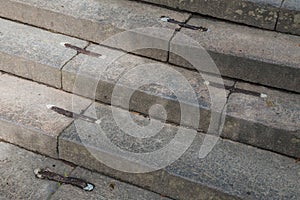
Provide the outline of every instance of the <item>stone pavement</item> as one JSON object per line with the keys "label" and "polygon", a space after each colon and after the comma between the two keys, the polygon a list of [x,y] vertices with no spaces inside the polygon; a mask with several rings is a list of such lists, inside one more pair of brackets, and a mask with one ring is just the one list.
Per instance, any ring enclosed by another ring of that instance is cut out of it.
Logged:
{"label": "stone pavement", "polygon": [[[85,199],[106,200],[121,200],[126,199],[149,200],[158,199],[165,200],[169,199],[160,195],[102,175],[84,169],[61,161],[52,159],[38,154],[33,153],[23,149],[7,143],[0,142],[0,172],[1,176],[0,185],[0,200],[19,200],[23,199],[30,200],[81,200]],[[95,189],[91,192],[86,192],[73,186],[67,185],[61,185],[55,182],[37,179],[32,171],[37,168],[48,168],[59,174],[82,179],[95,184]]]}

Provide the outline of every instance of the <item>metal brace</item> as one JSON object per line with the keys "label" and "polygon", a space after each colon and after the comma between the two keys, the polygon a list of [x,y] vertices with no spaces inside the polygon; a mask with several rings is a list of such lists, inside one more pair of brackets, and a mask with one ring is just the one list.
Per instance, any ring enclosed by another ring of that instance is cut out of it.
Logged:
{"label": "metal brace", "polygon": [[178,21],[174,19],[168,18],[170,17],[162,16],[161,19],[162,21],[171,23],[179,25],[181,27],[182,27],[194,30],[198,30],[202,32],[206,32],[210,30],[209,29],[201,26],[195,26],[187,24],[183,22]]}
{"label": "metal brace", "polygon": [[49,169],[35,169],[34,172],[35,176],[40,179],[46,179],[48,180],[66,184],[69,184],[75,186],[84,190],[85,191],[92,191],[95,187],[94,185],[83,180],[77,178],[69,177],[65,177],[61,175],[57,174],[53,172]]}

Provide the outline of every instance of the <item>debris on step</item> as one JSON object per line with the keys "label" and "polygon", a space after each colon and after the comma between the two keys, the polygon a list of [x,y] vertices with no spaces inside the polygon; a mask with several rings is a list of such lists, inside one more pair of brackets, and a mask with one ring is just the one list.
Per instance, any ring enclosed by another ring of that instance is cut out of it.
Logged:
{"label": "debris on step", "polygon": [[34,172],[35,176],[40,179],[46,179],[51,181],[55,181],[59,183],[60,184],[64,183],[65,184],[69,184],[80,188],[86,191],[91,191],[96,187],[91,183],[89,183],[85,181],[78,178],[63,176],[53,172],[51,170],[47,169],[38,169],[40,168],[34,170]]}
{"label": "debris on step", "polygon": [[115,189],[116,183],[115,182],[111,182],[109,185],[110,190],[113,191]]}

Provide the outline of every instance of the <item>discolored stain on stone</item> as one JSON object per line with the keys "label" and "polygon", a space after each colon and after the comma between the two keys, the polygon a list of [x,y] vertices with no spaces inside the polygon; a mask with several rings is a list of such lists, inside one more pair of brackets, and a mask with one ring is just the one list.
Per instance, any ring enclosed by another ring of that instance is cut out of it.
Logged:
{"label": "discolored stain on stone", "polygon": [[221,1],[217,0],[209,0],[211,1],[203,0],[192,1],[188,0],[142,0],[144,1],[179,9],[182,10],[188,11],[219,18],[250,25],[263,28],[274,30],[281,4],[282,0],[271,0],[267,1],[261,0],[246,0],[248,1],[240,0],[225,0]]}
{"label": "discolored stain on stone", "polygon": [[282,7],[280,12],[277,26],[276,30],[283,32],[290,33],[298,35],[300,35],[300,5],[298,0],[285,0]]}
{"label": "discolored stain on stone", "polygon": [[299,94],[287,93],[253,85],[239,82],[236,87],[243,89],[251,90],[265,95],[265,97],[253,96],[238,93],[230,95],[227,108],[227,117],[224,128],[223,135],[224,137],[241,142],[267,149],[294,157],[300,157],[300,145],[299,141],[300,127],[300,98]]}

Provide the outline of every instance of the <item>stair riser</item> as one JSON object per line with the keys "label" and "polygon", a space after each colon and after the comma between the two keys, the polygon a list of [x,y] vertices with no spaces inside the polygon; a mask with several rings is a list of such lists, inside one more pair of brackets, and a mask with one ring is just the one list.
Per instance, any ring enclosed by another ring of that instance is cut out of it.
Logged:
{"label": "stair riser", "polygon": [[[222,76],[233,78],[260,84],[277,88],[279,88],[291,91],[300,92],[300,87],[299,89],[300,81],[300,77],[299,68],[292,67],[284,65],[268,63],[262,61],[245,58],[232,55],[221,54],[213,51],[208,51],[208,52],[218,68],[219,71]],[[195,69],[192,65],[180,57],[171,53],[170,56],[170,63],[183,67],[190,69]]]}

